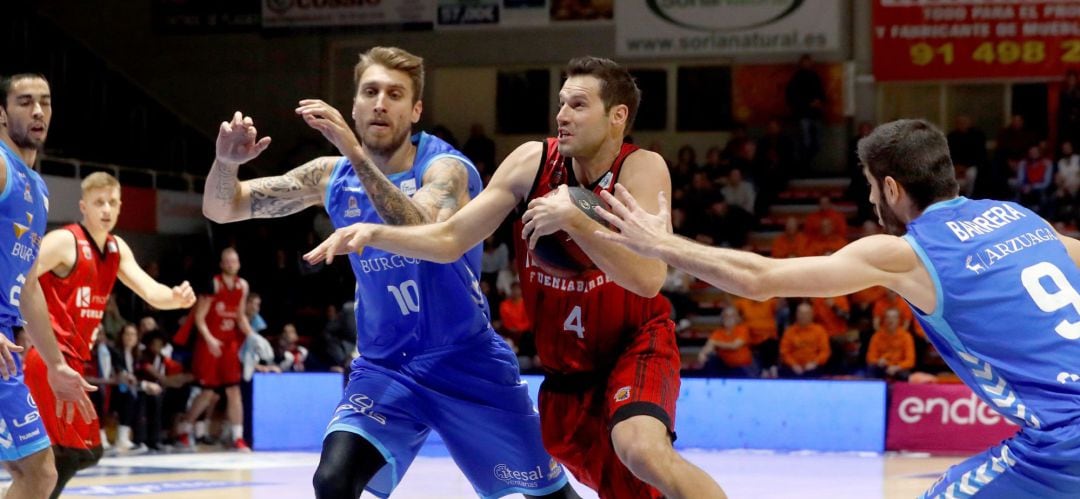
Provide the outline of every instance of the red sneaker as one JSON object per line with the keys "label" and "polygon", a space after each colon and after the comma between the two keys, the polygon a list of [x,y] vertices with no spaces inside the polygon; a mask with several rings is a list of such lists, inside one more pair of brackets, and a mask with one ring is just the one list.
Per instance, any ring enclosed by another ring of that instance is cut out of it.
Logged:
{"label": "red sneaker", "polygon": [[234,443],[234,448],[239,452],[249,453],[253,451],[246,443],[243,438],[237,438]]}

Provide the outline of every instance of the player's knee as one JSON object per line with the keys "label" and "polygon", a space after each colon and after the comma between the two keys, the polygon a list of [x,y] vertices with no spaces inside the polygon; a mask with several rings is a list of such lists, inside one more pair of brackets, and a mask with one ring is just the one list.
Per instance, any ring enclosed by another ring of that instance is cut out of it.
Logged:
{"label": "player's knee", "polygon": [[668,468],[674,452],[665,430],[658,421],[634,418],[616,425],[611,434],[614,449],[621,462],[638,477],[650,482],[664,474],[664,470]]}
{"label": "player's knee", "polygon": [[23,481],[25,486],[32,490],[31,497],[49,497],[56,485],[58,478],[58,473],[52,461],[38,460],[31,466],[25,466],[20,469],[20,476]]}

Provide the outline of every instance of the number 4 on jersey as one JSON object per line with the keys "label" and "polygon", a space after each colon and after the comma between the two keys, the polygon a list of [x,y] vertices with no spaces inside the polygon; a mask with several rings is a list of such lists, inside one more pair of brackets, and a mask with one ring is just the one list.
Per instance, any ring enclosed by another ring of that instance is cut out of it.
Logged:
{"label": "number 4 on jersey", "polygon": [[584,329],[581,316],[582,314],[580,306],[575,306],[568,316],[566,318],[563,325],[565,331],[569,331],[574,332],[579,339],[584,339]]}

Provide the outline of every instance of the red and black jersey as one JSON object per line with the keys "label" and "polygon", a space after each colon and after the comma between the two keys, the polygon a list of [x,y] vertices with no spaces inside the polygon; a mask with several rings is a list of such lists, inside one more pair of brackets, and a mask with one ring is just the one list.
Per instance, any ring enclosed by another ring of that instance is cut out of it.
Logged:
{"label": "red and black jersey", "polygon": [[219,274],[213,278],[214,291],[210,308],[205,320],[208,330],[218,339],[224,341],[237,341],[244,335],[239,329],[239,311],[241,303],[245,300],[248,287],[247,281],[239,277],[233,278],[231,287],[223,275]]}
{"label": "red and black jersey", "polygon": [[74,234],[76,245],[76,260],[67,276],[61,277],[51,272],[42,275],[39,280],[46,300],[51,322],[60,350],[65,356],[85,361],[90,360],[90,347],[94,330],[101,322],[112,289],[116,279],[120,262],[120,253],[118,243],[110,233],[105,241],[103,250],[97,246],[85,228],[79,224],[72,224],[62,228]]}
{"label": "red and black jersey", "polygon": [[[666,320],[670,313],[670,304],[664,297],[645,298],[628,291],[612,281],[601,270],[593,268],[571,277],[554,277],[530,260],[526,241],[520,237],[523,225],[519,217],[514,224],[514,239],[517,246],[518,268],[527,310],[535,325],[537,350],[545,369],[557,373],[568,374],[610,370],[623,350],[647,323],[656,319]],[[531,200],[542,197],[564,184],[588,188],[597,193],[606,190],[610,192],[618,181],[625,158],[639,148],[625,143],[609,170],[590,185],[581,185],[573,171],[571,159],[560,157],[555,137],[545,140],[539,171],[529,194],[519,209],[522,213]]]}

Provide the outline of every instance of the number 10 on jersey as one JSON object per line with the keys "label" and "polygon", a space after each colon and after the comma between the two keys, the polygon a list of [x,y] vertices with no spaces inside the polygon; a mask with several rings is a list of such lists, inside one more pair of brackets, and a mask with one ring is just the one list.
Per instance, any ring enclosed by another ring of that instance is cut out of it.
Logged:
{"label": "number 10 on jersey", "polygon": [[387,290],[394,298],[402,314],[407,316],[411,313],[416,313],[420,311],[418,286],[414,280],[407,280],[396,286],[391,285],[387,286]]}

